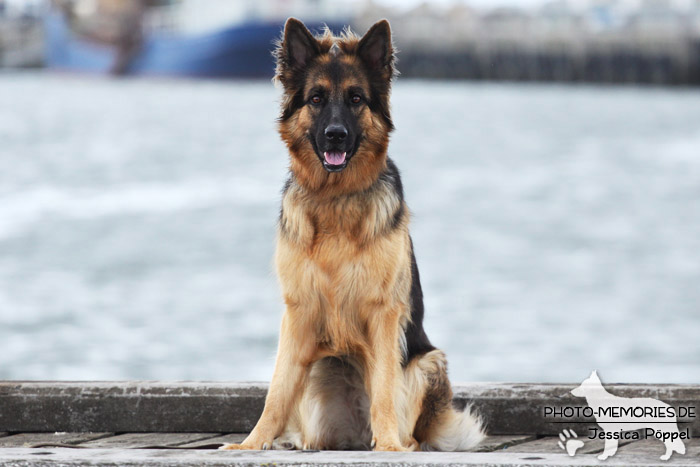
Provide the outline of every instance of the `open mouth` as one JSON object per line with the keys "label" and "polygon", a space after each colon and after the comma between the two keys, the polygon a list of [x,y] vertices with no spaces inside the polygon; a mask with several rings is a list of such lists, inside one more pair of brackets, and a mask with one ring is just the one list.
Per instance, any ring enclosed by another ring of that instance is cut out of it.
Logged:
{"label": "open mouth", "polygon": [[327,151],[323,153],[324,157],[323,164],[325,169],[330,172],[338,172],[344,169],[347,165],[347,152],[333,151]]}

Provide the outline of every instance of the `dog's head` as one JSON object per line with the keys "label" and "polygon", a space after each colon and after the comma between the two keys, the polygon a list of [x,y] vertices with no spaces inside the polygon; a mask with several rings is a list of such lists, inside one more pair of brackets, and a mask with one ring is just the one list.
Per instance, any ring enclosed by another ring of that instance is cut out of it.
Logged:
{"label": "dog's head", "polygon": [[595,369],[589,377],[582,382],[577,388],[571,390],[571,394],[577,397],[585,397],[589,394],[591,389],[596,388],[602,386],[601,380],[599,378]]}
{"label": "dog's head", "polygon": [[389,133],[393,128],[389,108],[390,85],[394,75],[394,57],[389,23],[385,20],[378,22],[360,39],[348,31],[337,37],[328,30],[321,36],[315,38],[299,20],[290,18],[286,23],[283,37],[276,51],[277,65],[276,80],[282,84],[284,91],[280,121],[280,132],[292,155],[292,170],[310,182],[320,182],[331,173],[343,172],[344,178],[370,177],[377,167],[384,167]]}

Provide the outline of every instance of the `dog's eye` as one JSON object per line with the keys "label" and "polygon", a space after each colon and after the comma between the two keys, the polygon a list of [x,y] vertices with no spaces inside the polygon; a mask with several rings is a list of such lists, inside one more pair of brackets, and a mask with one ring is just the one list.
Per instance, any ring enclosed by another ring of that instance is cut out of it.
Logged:
{"label": "dog's eye", "polygon": [[356,94],[351,97],[351,102],[354,104],[358,104],[362,102],[362,97],[358,94]]}
{"label": "dog's eye", "polygon": [[311,103],[317,105],[321,103],[322,99],[320,95],[316,94],[317,95],[313,95],[310,100]]}

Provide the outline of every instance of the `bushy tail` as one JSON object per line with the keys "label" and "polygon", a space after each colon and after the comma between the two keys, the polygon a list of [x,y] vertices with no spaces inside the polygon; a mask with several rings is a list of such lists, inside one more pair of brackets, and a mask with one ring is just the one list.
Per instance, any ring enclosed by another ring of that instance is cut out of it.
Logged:
{"label": "bushy tail", "polygon": [[421,445],[421,450],[428,451],[467,451],[472,449],[478,445],[485,437],[482,420],[473,413],[469,405],[462,412],[451,408],[442,414],[430,431],[428,438]]}

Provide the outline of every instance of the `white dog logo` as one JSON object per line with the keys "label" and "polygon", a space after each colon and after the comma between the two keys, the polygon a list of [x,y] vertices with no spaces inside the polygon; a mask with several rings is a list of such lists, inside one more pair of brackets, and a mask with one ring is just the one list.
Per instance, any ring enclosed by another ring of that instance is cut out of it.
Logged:
{"label": "white dog logo", "polygon": [[570,392],[576,397],[585,397],[589,406],[593,411],[597,423],[605,433],[605,441],[604,452],[597,458],[604,460],[616,453],[618,445],[618,436],[621,432],[635,430],[644,430],[646,436],[652,435],[664,443],[666,451],[659,459],[668,460],[674,451],[680,454],[685,454],[686,450],[677,425],[676,413],[670,405],[652,398],[628,398],[615,396],[606,391],[594,370],[590,377],[583,381],[581,385]]}

